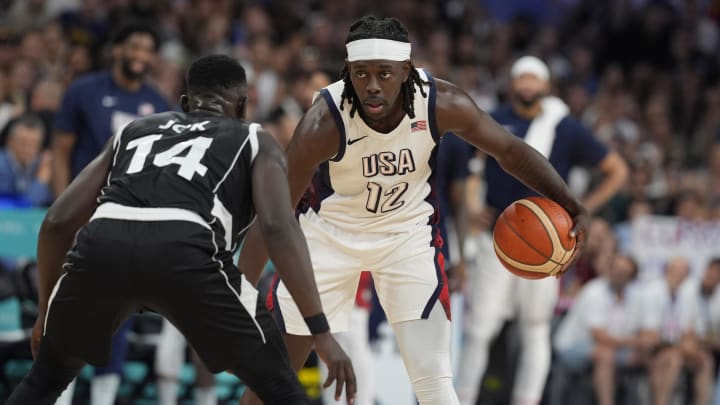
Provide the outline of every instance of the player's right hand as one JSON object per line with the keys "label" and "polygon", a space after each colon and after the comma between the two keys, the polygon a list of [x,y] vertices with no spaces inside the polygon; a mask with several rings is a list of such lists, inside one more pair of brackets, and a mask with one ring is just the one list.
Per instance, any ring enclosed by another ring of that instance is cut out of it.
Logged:
{"label": "player's right hand", "polygon": [[570,232],[570,236],[575,238],[576,242],[575,248],[573,254],[570,259],[555,276],[558,278],[568,270],[573,267],[578,260],[582,255],[587,247],[586,243],[586,239],[589,228],[590,220],[590,215],[584,207],[580,206],[580,211],[572,218],[574,226]]}
{"label": "player's right hand", "polygon": [[334,381],[336,382],[335,397],[336,402],[340,400],[343,386],[345,386],[348,404],[353,404],[355,399],[356,391],[356,379],[352,364],[350,359],[330,333],[326,332],[321,334],[313,335],[314,339],[315,349],[319,357],[326,365],[328,369],[328,376],[323,385],[323,389],[329,387]]}
{"label": "player's right hand", "polygon": [[40,311],[39,313],[32,331],[31,342],[31,349],[33,358],[36,359],[39,352],[40,345],[43,334],[44,329],[45,317],[45,311]]}

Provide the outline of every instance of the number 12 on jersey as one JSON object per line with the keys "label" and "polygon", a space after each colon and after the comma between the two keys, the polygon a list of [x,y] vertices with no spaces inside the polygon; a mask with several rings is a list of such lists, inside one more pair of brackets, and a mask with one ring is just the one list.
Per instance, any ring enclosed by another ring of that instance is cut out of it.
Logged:
{"label": "number 12 on jersey", "polygon": [[[200,162],[207,150],[213,142],[213,138],[201,137],[197,137],[186,141],[178,143],[163,152],[156,154],[152,164],[158,167],[163,167],[172,164],[176,164],[180,166],[178,170],[178,175],[190,181],[196,172],[203,177],[207,171],[207,167]],[[153,144],[163,136],[159,134],[153,134],[130,141],[127,146],[126,150],[136,149],[126,173],[131,174],[140,172],[144,168],[146,159],[151,152]],[[178,156],[189,148],[189,152],[184,156]]]}
{"label": "number 12 on jersey", "polygon": [[383,190],[383,186],[375,182],[367,182],[367,188],[369,193],[366,205],[367,210],[373,213],[377,213],[379,208],[381,213],[386,213],[398,209],[404,205],[404,201],[399,200],[407,190],[409,186],[407,182],[398,183],[386,190]]}

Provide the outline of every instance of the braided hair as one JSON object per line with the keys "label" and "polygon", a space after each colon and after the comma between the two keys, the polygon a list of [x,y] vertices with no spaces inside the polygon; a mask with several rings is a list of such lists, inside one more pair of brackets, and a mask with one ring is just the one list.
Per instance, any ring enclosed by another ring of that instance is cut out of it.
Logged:
{"label": "braided hair", "polygon": [[[351,25],[348,36],[345,43],[363,39],[385,39],[409,43],[408,31],[397,18],[378,18],[374,16],[365,16]],[[420,76],[411,61],[409,78],[401,86],[402,101],[404,110],[410,118],[415,118],[414,105],[414,97],[416,90],[416,83],[422,96],[428,97],[422,85],[428,84]],[[349,64],[346,64],[341,73],[341,77],[344,82],[344,89],[341,95],[340,109],[342,110],[346,100],[351,106],[350,114],[352,118],[361,102],[351,82]]]}

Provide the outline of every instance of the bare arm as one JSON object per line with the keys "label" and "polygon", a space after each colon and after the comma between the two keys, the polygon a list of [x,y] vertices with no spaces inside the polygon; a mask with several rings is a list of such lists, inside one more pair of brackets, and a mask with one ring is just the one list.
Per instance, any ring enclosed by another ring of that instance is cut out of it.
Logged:
{"label": "bare arm", "polygon": [[322,309],[313,274],[308,250],[304,237],[297,221],[294,217],[286,173],[286,160],[279,146],[269,134],[261,132],[258,135],[260,150],[253,164],[252,176],[253,200],[257,215],[257,223],[268,252],[278,272],[304,317],[320,314]]}
{"label": "bare arm", "polygon": [[97,198],[107,179],[108,173],[112,164],[112,145],[110,140],[100,154],[84,169],[51,206],[41,226],[38,243],[39,293],[39,307],[41,315],[45,314],[52,289],[62,273],[62,267],[67,252],[71,247],[76,233],[89,219],[97,206]]}
{"label": "bare arm", "polygon": [[[333,157],[338,151],[340,138],[339,131],[332,117],[325,101],[320,96],[299,123],[296,129],[287,151],[288,176],[287,177],[290,189],[290,201],[293,208],[297,205],[308,186],[319,164]],[[253,225],[249,231],[240,255],[238,266],[252,284],[257,284],[268,257],[266,245],[270,241],[264,240],[258,226]]]}
{"label": "bare arm", "polygon": [[508,132],[486,113],[478,108],[466,93],[449,83],[436,79],[438,89],[436,110],[438,130],[442,133],[451,131],[496,159],[503,169],[534,190],[557,202],[574,216],[584,211],[582,205],[573,197],[564,181],[548,161],[534,149],[521,140]]}
{"label": "bare arm", "polygon": [[71,176],[71,158],[73,149],[76,142],[76,135],[68,132],[57,132],[53,135],[51,148],[52,152],[52,187],[54,195],[57,199],[70,182]]}
{"label": "bare arm", "polygon": [[604,205],[613,196],[617,193],[627,180],[629,172],[627,164],[621,156],[616,152],[610,152],[598,165],[604,176],[603,180],[584,200],[583,205],[592,213]]}
{"label": "bare arm", "polygon": [[442,133],[452,131],[479,149],[494,157],[505,171],[517,178],[527,186],[561,205],[572,216],[575,225],[573,232],[579,238],[575,258],[584,250],[584,239],[589,221],[589,217],[585,208],[570,192],[566,184],[547,159],[523,141],[508,132],[486,113],[478,108],[467,94],[455,86],[442,80],[436,80],[437,90],[436,116],[438,130]]}
{"label": "bare arm", "polygon": [[[281,150],[275,141],[269,134],[261,132],[258,135],[260,149],[253,165],[252,176],[253,200],[257,215],[257,223],[272,261],[311,331],[318,355],[327,364],[329,371],[324,387],[328,386],[336,379],[336,401],[344,385],[351,404],[356,391],[355,377],[350,360],[333,338],[326,322],[323,330],[313,330],[308,318],[325,319],[322,309],[319,293],[315,281],[309,253],[304,236],[296,219],[291,201],[291,190],[286,173],[285,158]],[[262,248],[262,243],[256,247]]]}

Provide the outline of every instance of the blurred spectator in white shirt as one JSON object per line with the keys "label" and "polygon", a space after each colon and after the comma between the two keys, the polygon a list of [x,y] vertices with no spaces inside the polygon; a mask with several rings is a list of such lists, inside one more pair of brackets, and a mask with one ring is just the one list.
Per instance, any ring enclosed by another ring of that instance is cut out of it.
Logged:
{"label": "blurred spectator in white shirt", "polygon": [[580,371],[592,365],[593,385],[599,405],[609,405],[614,403],[616,368],[636,365],[639,361],[637,350],[641,343],[637,333],[638,303],[635,295],[627,287],[637,276],[638,270],[636,262],[630,256],[616,255],[603,275],[588,282],[580,291],[573,305],[559,327],[554,344],[561,366],[574,371]]}
{"label": "blurred spectator in white shirt", "polygon": [[692,281],[688,280],[689,264],[685,258],[677,257],[667,261],[665,272],[665,278],[648,284],[643,291],[643,298],[641,324],[641,335],[654,344],[650,362],[650,382],[655,405],[668,405],[681,372],[685,368],[693,373],[694,404],[706,405],[710,398],[712,388],[713,368],[713,360],[710,352],[701,345],[699,337],[703,330],[702,323],[698,322],[698,289],[693,287]]}

